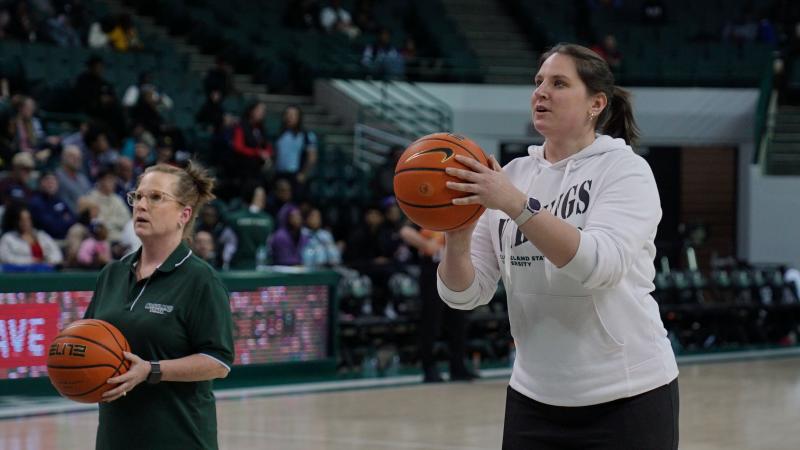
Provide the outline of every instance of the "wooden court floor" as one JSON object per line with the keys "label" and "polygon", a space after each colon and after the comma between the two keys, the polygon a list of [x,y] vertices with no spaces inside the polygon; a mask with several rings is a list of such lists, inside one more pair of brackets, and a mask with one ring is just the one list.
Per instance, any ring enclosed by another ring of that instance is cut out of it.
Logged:
{"label": "wooden court floor", "polygon": [[[218,406],[220,445],[222,449],[337,450],[389,450],[394,449],[463,450],[496,449],[500,448],[506,379],[491,379],[468,384],[419,385],[321,393],[220,400]],[[681,449],[698,450],[800,450],[800,358],[795,358],[704,364],[682,365],[680,378],[681,410]],[[0,420],[0,450],[71,450],[92,448],[97,419],[95,412]]]}

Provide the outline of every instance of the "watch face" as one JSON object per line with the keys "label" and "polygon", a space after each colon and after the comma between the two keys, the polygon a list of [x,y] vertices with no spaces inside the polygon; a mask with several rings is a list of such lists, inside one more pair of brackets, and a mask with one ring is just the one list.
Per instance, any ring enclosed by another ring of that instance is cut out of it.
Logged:
{"label": "watch face", "polygon": [[535,198],[529,198],[528,202],[527,207],[531,212],[537,212],[541,209],[541,205],[539,201]]}

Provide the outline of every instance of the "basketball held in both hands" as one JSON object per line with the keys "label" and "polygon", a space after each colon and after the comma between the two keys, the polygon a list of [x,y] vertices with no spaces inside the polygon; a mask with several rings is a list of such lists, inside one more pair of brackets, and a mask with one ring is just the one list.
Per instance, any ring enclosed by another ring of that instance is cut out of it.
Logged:
{"label": "basketball held in both hands", "polygon": [[446,186],[447,181],[463,182],[459,179],[446,174],[445,169],[451,167],[468,170],[472,170],[456,160],[455,156],[460,155],[477,160],[487,167],[491,167],[483,150],[473,141],[465,137],[449,133],[435,133],[423,137],[415,141],[404,151],[395,168],[394,187],[395,196],[401,209],[411,221],[423,228],[435,231],[454,231],[468,226],[477,220],[485,210],[484,206],[476,204],[466,205],[452,205],[452,199],[468,196],[472,194],[451,189]]}
{"label": "basketball held in both hands", "polygon": [[107,383],[107,379],[126,373],[130,366],[130,361],[125,359],[123,352],[130,352],[129,344],[120,331],[110,323],[95,319],[85,319],[73,322],[56,337],[49,347],[47,362],[48,375],[52,384],[61,395],[75,401],[83,403],[96,403],[102,400],[102,394],[108,390],[113,389],[116,385]]}

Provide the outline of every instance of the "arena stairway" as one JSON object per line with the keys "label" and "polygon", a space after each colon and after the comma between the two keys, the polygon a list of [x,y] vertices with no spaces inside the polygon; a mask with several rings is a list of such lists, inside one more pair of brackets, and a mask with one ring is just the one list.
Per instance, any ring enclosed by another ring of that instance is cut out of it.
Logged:
{"label": "arena stairway", "polygon": [[[263,101],[267,104],[267,131],[274,134],[279,129],[281,112],[289,105],[298,105],[303,111],[305,124],[308,129],[316,132],[320,138],[322,148],[336,148],[347,153],[351,152],[353,144],[353,134],[351,129],[342,125],[341,119],[322,106],[315,103],[311,96],[278,94],[270,93],[267,85],[255,82],[250,74],[234,73],[234,88],[242,96],[226,101],[226,109],[233,113],[240,113],[247,102],[256,99]],[[142,34],[154,35],[172,42],[177,53],[188,59],[190,71],[195,73],[202,80],[208,70],[214,65],[216,56],[204,53],[184,36],[173,35],[164,27],[160,25],[151,17],[145,15],[119,0],[101,0],[111,13],[128,13],[133,17]],[[197,103],[186,110],[186,114],[191,113],[191,118],[205,100],[201,97],[196,99]]]}
{"label": "arena stairway", "polygon": [[497,84],[530,84],[538,56],[531,47],[527,36],[523,33],[498,1],[474,0],[442,0],[444,8],[457,25],[476,55],[485,74],[485,82]]}
{"label": "arena stairway", "polygon": [[773,118],[772,131],[765,157],[765,172],[770,175],[800,175],[800,106],[780,106]]}

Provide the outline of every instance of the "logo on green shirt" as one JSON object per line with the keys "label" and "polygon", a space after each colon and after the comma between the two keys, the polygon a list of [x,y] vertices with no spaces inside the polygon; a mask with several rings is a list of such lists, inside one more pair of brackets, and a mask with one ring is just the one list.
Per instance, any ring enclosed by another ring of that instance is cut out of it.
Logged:
{"label": "logo on green shirt", "polygon": [[166,305],[155,303],[148,303],[145,305],[145,309],[154,314],[164,315],[173,311],[173,305]]}

